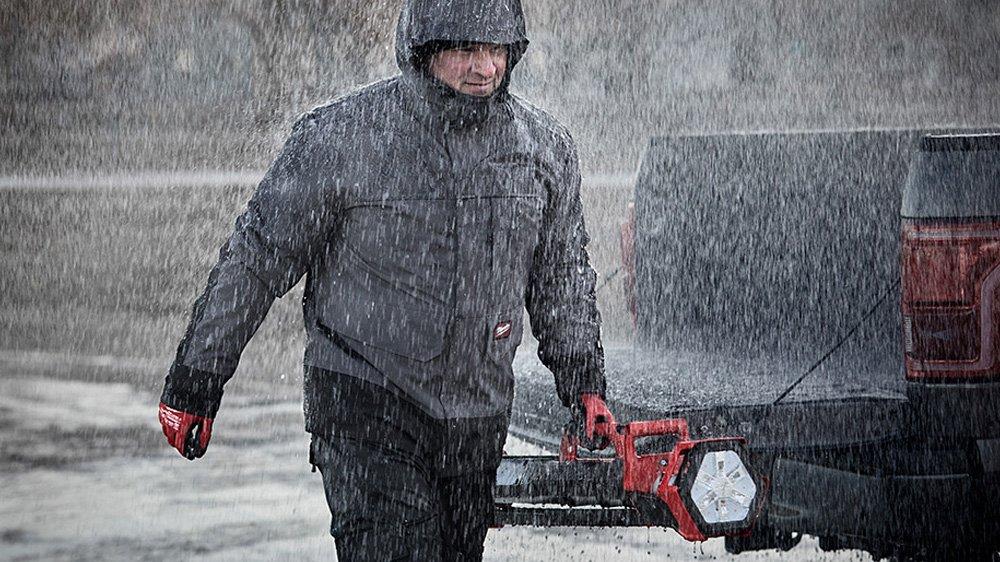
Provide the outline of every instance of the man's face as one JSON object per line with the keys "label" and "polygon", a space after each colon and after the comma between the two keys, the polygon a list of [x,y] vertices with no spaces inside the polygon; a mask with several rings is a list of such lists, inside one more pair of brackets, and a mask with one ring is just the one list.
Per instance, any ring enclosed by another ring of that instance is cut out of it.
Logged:
{"label": "man's face", "polygon": [[505,45],[479,43],[473,43],[461,47],[438,52],[432,57],[429,68],[432,75],[458,92],[469,95],[485,97],[493,94],[503,81],[507,67],[507,49]]}

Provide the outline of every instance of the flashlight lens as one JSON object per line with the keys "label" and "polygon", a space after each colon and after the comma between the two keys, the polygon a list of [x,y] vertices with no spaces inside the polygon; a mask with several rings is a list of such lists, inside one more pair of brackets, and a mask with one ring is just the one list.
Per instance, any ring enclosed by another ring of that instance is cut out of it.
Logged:
{"label": "flashlight lens", "polygon": [[706,523],[726,523],[740,521],[747,517],[757,492],[756,486],[736,451],[724,450],[707,453],[702,460],[691,490],[691,499]]}

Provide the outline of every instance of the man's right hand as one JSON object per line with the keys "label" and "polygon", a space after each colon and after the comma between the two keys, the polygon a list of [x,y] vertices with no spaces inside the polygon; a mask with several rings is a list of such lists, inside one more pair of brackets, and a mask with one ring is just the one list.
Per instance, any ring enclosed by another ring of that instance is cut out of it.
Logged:
{"label": "man's right hand", "polygon": [[615,419],[602,397],[596,393],[582,393],[579,398],[579,406],[582,410],[582,426],[581,445],[585,448],[593,451],[605,449],[612,445],[610,438],[606,435],[607,430],[615,426]]}
{"label": "man's right hand", "polygon": [[601,429],[605,426],[614,427],[615,423],[615,419],[604,400],[599,394],[593,393],[583,393],[580,397],[580,402],[583,407],[585,416],[584,433],[587,439],[593,439],[600,436],[598,426],[602,426]]}
{"label": "man's right hand", "polygon": [[181,455],[190,460],[201,457],[205,454],[211,435],[213,418],[199,416],[172,408],[161,402],[159,406],[158,417],[167,440]]}

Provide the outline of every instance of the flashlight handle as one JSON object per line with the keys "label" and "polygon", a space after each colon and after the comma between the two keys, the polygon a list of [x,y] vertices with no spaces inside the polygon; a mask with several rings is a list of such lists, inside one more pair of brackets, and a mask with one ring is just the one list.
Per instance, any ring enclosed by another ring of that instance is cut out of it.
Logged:
{"label": "flashlight handle", "polygon": [[682,440],[688,440],[690,436],[687,421],[681,418],[666,419],[632,422],[626,425],[624,433],[631,438],[666,435],[676,435]]}
{"label": "flashlight handle", "polygon": [[[677,441],[674,446],[675,451],[679,444],[690,441],[689,432],[687,421],[681,418],[666,419],[632,422],[621,427],[615,443],[619,456],[627,462],[637,460],[636,440],[643,437],[660,436],[677,436]],[[660,456],[666,455],[671,452],[665,451]]]}

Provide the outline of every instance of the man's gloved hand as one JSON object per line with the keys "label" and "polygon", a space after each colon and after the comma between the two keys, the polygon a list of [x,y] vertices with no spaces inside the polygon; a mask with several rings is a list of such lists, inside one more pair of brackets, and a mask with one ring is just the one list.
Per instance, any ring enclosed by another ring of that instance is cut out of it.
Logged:
{"label": "man's gloved hand", "polygon": [[615,425],[615,419],[602,397],[595,393],[582,393],[580,397],[580,403],[584,411],[584,419],[583,436],[586,441],[583,445],[588,449],[593,450],[605,449],[611,444],[608,438],[596,432],[600,425],[611,426]]}
{"label": "man's gloved hand", "polygon": [[161,402],[159,407],[158,417],[169,444],[175,448],[181,455],[190,460],[201,457],[205,454],[211,435],[213,418],[199,416],[172,408]]}

